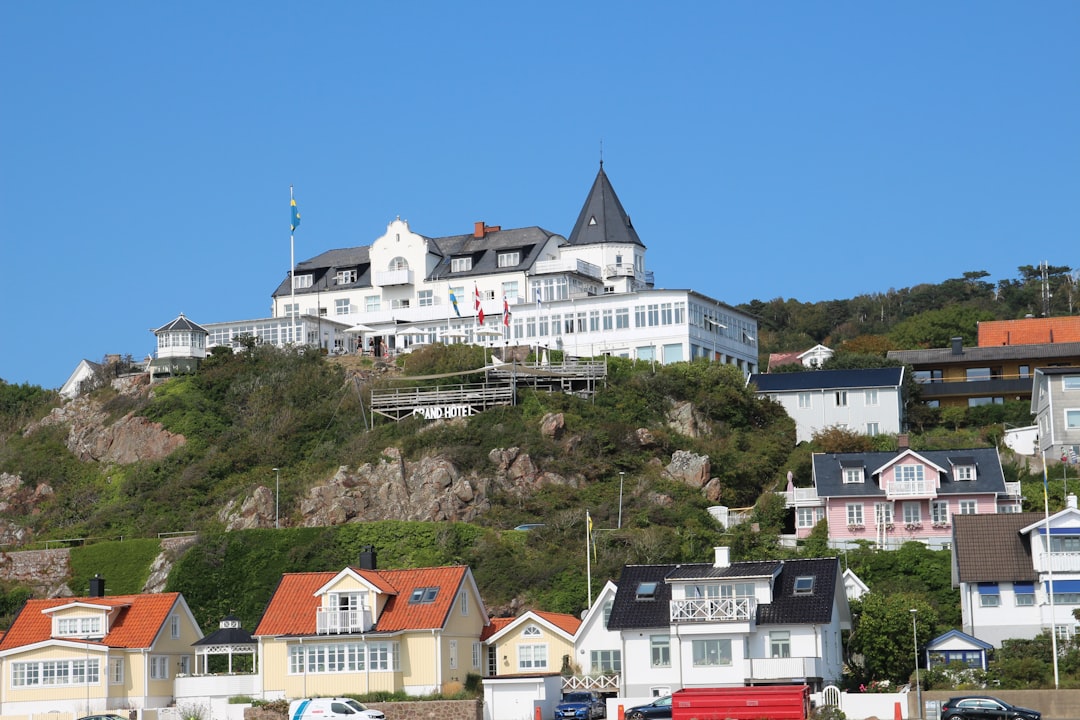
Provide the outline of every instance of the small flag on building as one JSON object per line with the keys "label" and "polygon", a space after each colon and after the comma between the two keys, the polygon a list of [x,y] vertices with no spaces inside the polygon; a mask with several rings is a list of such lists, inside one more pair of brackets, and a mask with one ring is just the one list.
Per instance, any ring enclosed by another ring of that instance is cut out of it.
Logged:
{"label": "small flag on building", "polygon": [[541,307],[542,301],[542,293],[541,289],[537,286],[535,293],[536,302],[538,309]]}
{"label": "small flag on building", "polygon": [[504,293],[503,304],[503,324],[505,327],[509,327],[511,314],[509,309],[508,300]]}
{"label": "small flag on building", "polygon": [[461,317],[457,299],[453,291],[449,291],[449,298],[452,305],[455,313],[457,317]]}
{"label": "small flag on building", "polygon": [[300,223],[300,214],[298,211],[297,203],[293,197],[290,201],[291,213],[291,231],[295,231]]}
{"label": "small flag on building", "polygon": [[474,282],[475,309],[479,325],[484,325],[484,312],[482,307],[480,294],[478,288]]}

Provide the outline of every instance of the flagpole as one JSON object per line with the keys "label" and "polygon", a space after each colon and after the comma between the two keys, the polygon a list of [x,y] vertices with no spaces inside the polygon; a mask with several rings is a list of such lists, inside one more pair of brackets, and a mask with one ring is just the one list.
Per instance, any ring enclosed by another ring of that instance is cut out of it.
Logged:
{"label": "flagpole", "polygon": [[588,599],[588,603],[587,607],[592,608],[592,594],[591,571],[591,555],[590,550],[592,521],[588,510],[586,513],[586,539],[587,573]]}
{"label": "flagpole", "polygon": [[[294,240],[295,224],[291,223],[290,238],[290,260],[291,308],[293,332],[292,340],[294,345],[298,344],[297,331],[297,327],[298,313],[295,301],[295,261]],[[290,207],[295,208],[294,189],[290,184]],[[294,209],[293,212],[293,218],[297,217]]]}
{"label": "flagpole", "polygon": [[1046,463],[1045,449],[1041,453],[1043,467],[1044,481],[1045,544],[1045,555],[1048,574],[1052,649],[1055,689],[1059,688],[1059,677],[1055,609],[1053,578],[1053,566],[1051,552],[1051,534],[1048,498],[1048,473]]}

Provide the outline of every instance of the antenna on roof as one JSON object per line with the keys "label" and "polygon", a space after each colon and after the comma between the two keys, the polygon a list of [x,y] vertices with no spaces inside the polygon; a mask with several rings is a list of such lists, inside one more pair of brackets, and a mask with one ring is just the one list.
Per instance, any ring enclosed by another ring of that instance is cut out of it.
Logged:
{"label": "antenna on roof", "polygon": [[603,166],[603,141],[601,137],[600,142],[600,167],[602,170]]}

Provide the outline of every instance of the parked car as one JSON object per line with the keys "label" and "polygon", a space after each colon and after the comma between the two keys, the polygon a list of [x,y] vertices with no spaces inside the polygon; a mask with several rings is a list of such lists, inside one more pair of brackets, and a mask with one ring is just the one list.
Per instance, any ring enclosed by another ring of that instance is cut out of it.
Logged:
{"label": "parked car", "polygon": [[648,704],[632,707],[624,711],[625,720],[669,720],[672,716],[672,696],[668,695],[659,698]]}
{"label": "parked car", "polygon": [[999,699],[987,696],[967,696],[947,699],[940,707],[941,720],[972,720],[976,719],[995,720],[1041,720],[1041,713],[1036,710],[1014,706]]}
{"label": "parked car", "polygon": [[109,713],[107,714],[100,714],[84,716],[77,720],[127,720],[127,718],[114,714]]}
{"label": "parked car", "polygon": [[354,699],[346,698],[311,698],[294,700],[290,703],[288,717],[292,720],[326,720],[332,718],[350,718],[350,720],[385,720],[385,714],[381,711],[368,708]]}
{"label": "parked car", "polygon": [[578,720],[594,720],[606,718],[606,704],[603,698],[597,693],[593,691],[576,691],[565,694],[562,701],[556,706],[554,714],[556,720],[564,718],[574,718]]}

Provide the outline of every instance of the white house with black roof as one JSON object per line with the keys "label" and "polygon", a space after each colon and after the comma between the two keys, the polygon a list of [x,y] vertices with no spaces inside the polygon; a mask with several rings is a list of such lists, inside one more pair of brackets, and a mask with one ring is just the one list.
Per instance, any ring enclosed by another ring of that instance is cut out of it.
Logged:
{"label": "white house with black roof", "polygon": [[853,546],[858,540],[868,540],[885,549],[895,549],[905,542],[918,541],[933,547],[946,547],[952,542],[952,519],[958,515],[1020,512],[1020,483],[1006,483],[996,448],[915,451],[905,446],[895,451],[856,453],[814,453],[812,460],[814,488],[796,488],[783,493],[794,514],[796,538],[806,538],[817,522],[827,518],[830,544],[835,547]]}
{"label": "white house with black roof", "polygon": [[[850,613],[837,558],[729,563],[728,547],[718,547],[713,563],[624,566],[606,624],[608,640],[607,656],[618,658],[620,695],[626,697],[664,695],[683,688],[769,684],[809,683],[817,689],[840,678],[843,662],[841,631],[850,628]],[[583,632],[576,641],[580,646],[588,640]],[[603,668],[582,668],[582,672],[598,672]]]}
{"label": "white house with black roof", "polygon": [[[273,318],[322,317],[364,328],[364,340],[392,353],[415,345],[439,342],[458,342],[556,349],[575,357],[609,355],[667,363],[703,357],[739,366],[747,374],[757,369],[757,322],[751,315],[690,289],[658,289],[646,265],[646,250],[601,166],[569,237],[536,226],[508,229],[478,221],[470,233],[434,238],[415,233],[406,220],[395,219],[370,246],[333,249],[297,263],[292,278],[286,277],[272,293]],[[289,343],[288,330],[278,329],[277,344]]]}
{"label": "white house with black roof", "polygon": [[833,426],[839,426],[865,435],[891,434],[900,433],[903,422],[903,389],[904,367],[883,368],[772,373],[755,373],[749,377],[748,384],[756,387],[759,395],[779,402],[796,422],[796,443],[810,441],[814,433]]}

